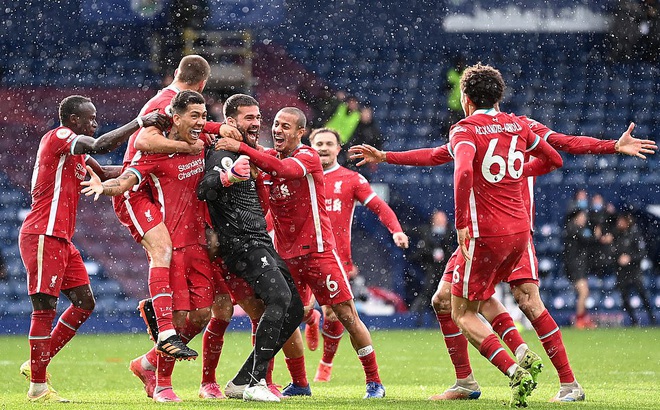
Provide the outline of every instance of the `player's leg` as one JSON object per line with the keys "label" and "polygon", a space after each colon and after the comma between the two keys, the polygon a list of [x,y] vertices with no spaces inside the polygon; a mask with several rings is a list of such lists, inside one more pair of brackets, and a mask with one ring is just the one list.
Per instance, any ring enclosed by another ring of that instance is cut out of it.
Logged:
{"label": "player's leg", "polygon": [[216,293],[214,303],[211,309],[211,318],[204,331],[202,345],[202,377],[199,392],[200,398],[209,399],[223,399],[225,397],[217,382],[216,376],[216,372],[224,344],[224,334],[230,322],[233,311],[233,307],[231,299],[226,293]]}
{"label": "player's leg", "polygon": [[511,282],[512,293],[520,308],[530,321],[553,365],[558,373],[560,384],[560,389],[553,399],[557,401],[584,401],[585,395],[584,391],[577,381],[570,365],[560,328],[542,302],[537,282]]}
{"label": "player's leg", "polygon": [[436,315],[450,359],[454,367],[456,378],[456,383],[441,394],[434,395],[429,398],[431,400],[449,400],[478,399],[481,394],[480,388],[474,377],[469,360],[468,346],[468,342],[466,338],[462,333],[451,317],[451,272],[441,280],[435,293],[432,298],[432,305]]}
{"label": "player's leg", "polygon": [[308,304],[305,307],[303,321],[305,324],[305,339],[307,346],[310,351],[315,351],[318,347],[319,342],[320,324],[321,313],[315,309],[316,299],[312,297]]}
{"label": "player's leg", "polygon": [[478,349],[481,354],[510,379],[510,385],[512,389],[512,400],[511,404],[520,407],[526,407],[526,399],[533,389],[533,380],[531,375],[514,361],[505,350],[497,337],[478,317],[479,301],[472,301],[452,294],[452,316],[463,333],[474,347]]}
{"label": "player's leg", "polygon": [[586,301],[590,293],[587,278],[585,276],[577,279],[574,286],[577,293],[575,327],[581,329],[586,329],[595,327],[588,314],[586,306]]}
{"label": "player's leg", "polygon": [[333,361],[343,334],[344,328],[332,309],[328,306],[322,306],[323,316],[323,325],[322,329],[323,345],[323,354],[313,381],[317,382],[329,382],[331,377]]}
{"label": "player's leg", "polygon": [[531,374],[535,384],[537,383],[538,377],[543,368],[542,361],[539,355],[530,350],[517,329],[511,316],[502,303],[493,296],[480,304],[479,311],[490,324],[494,331],[513,353],[518,363]]}

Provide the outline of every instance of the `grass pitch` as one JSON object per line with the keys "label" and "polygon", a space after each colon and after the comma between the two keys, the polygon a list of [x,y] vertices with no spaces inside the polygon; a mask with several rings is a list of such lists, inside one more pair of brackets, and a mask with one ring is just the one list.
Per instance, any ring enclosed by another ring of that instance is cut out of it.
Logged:
{"label": "grass pitch", "polygon": [[[204,401],[197,397],[201,368],[201,358],[194,362],[178,362],[173,377],[175,390],[184,402],[164,405],[171,409],[206,408],[261,408],[277,406],[288,409],[353,409],[364,408],[413,409],[432,408],[455,409],[485,409],[500,408],[509,398],[508,380],[470,346],[473,369],[483,391],[480,400],[465,402],[429,402],[428,397],[443,390],[454,382],[454,373],[438,330],[409,330],[404,331],[376,331],[372,333],[387,397],[383,400],[363,401],[364,378],[359,361],[345,335],[336,358],[331,383],[313,383],[312,380],[322,351],[306,352],[306,365],[313,392],[313,397],[288,399],[280,404],[247,403],[238,400]],[[0,336],[0,409],[50,408],[83,409],[140,409],[164,406],[147,399],[140,382],[127,368],[129,361],[151,347],[146,335],[79,335],[49,365],[54,386],[62,396],[74,401],[67,404],[29,404],[25,396],[28,384],[19,374],[19,365],[28,358],[29,350],[26,336]],[[563,334],[574,371],[586,391],[587,402],[560,405],[583,409],[660,409],[660,328],[631,328],[582,331],[564,329]],[[524,331],[523,336],[534,350],[542,355],[545,366],[537,389],[529,400],[530,409],[556,409],[560,404],[546,402],[558,391],[558,375],[545,355],[534,333]],[[226,336],[218,374],[218,383],[224,385],[237,371],[250,349],[250,338],[247,332],[229,332]],[[286,385],[289,379],[284,360],[278,355],[274,376],[276,382]],[[192,347],[201,352],[201,340],[193,340]]]}

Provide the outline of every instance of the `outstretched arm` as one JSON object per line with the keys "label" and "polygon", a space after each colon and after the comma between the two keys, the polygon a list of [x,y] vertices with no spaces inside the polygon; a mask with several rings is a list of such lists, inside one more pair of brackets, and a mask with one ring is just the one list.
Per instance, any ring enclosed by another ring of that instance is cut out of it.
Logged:
{"label": "outstretched arm", "polygon": [[152,112],[136,119],[119,128],[102,135],[96,139],[90,136],[80,136],[76,142],[73,150],[73,154],[102,154],[110,152],[117,148],[129,138],[131,134],[137,130],[142,126],[146,127],[159,125],[163,124],[167,117],[156,112]]}
{"label": "outstretched arm", "polygon": [[621,136],[618,140],[605,140],[584,136],[576,136],[563,134],[554,132],[548,136],[547,141],[553,148],[573,154],[608,154],[621,153],[626,155],[635,156],[645,159],[645,154],[654,154],[657,147],[655,141],[635,138],[632,134],[635,124],[631,123],[628,128]]}
{"label": "outstretched arm", "polygon": [[225,123],[214,122],[212,121],[207,121],[204,127],[203,131],[210,134],[219,135],[225,138],[230,138],[239,141],[243,141],[243,138],[238,128],[232,126]]}
{"label": "outstretched arm", "polygon": [[97,174],[93,171],[91,167],[87,166],[86,168],[90,175],[90,179],[80,183],[84,187],[81,192],[87,196],[95,195],[94,200],[96,201],[101,194],[108,196],[115,196],[123,193],[139,182],[138,178],[134,172],[126,171],[117,178],[115,178],[102,182]]}
{"label": "outstretched arm", "polygon": [[226,138],[216,141],[215,150],[225,150],[242,154],[249,156],[252,163],[265,172],[277,177],[287,179],[295,179],[303,177],[306,173],[304,166],[297,160],[292,158],[287,158],[282,160],[253,148],[244,143]]}
{"label": "outstretched arm", "polygon": [[385,162],[398,165],[425,166],[435,166],[444,164],[452,161],[447,145],[433,148],[425,148],[399,152],[391,151],[381,151],[367,144],[362,144],[351,147],[348,151],[352,154],[349,158],[361,161],[356,164],[359,166],[370,163],[378,163]]}
{"label": "outstretched arm", "polygon": [[404,233],[396,215],[389,205],[384,200],[377,196],[375,196],[370,200],[365,203],[365,204],[373,213],[377,215],[382,224],[386,227],[392,235],[393,240],[397,246],[404,249],[408,249],[409,241],[407,235]]}

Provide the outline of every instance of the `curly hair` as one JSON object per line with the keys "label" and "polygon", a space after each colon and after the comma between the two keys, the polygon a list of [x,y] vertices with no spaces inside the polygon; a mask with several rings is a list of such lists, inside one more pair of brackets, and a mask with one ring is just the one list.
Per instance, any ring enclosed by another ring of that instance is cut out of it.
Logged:
{"label": "curly hair", "polygon": [[503,98],[505,88],[505,84],[501,74],[498,70],[489,65],[478,64],[466,68],[462,75],[460,82],[460,87],[463,93],[467,95],[477,108],[491,108]]}

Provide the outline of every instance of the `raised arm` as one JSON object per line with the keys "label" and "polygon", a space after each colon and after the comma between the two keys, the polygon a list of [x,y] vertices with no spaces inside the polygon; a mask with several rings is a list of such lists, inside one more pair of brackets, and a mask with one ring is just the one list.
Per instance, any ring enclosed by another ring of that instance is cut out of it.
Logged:
{"label": "raised arm", "polygon": [[218,150],[225,150],[242,154],[249,156],[252,163],[263,171],[279,178],[290,179],[295,179],[303,177],[306,173],[304,166],[297,160],[293,158],[286,158],[282,160],[253,148],[244,143],[226,138],[224,138],[217,141],[215,147]]}
{"label": "raised arm", "polygon": [[77,140],[73,149],[73,154],[102,154],[110,152],[117,148],[129,138],[131,134],[143,126],[148,127],[164,124],[168,117],[157,112],[153,112],[139,117],[119,128],[102,135],[98,139],[88,136],[80,136]]}

